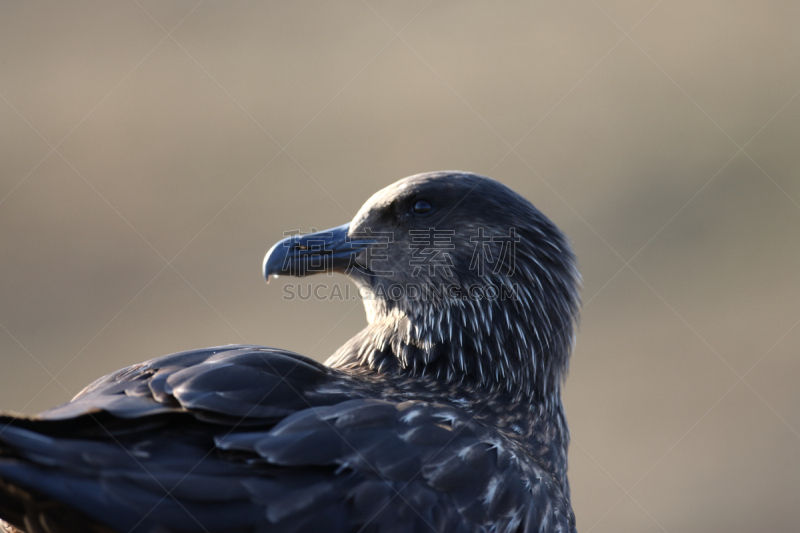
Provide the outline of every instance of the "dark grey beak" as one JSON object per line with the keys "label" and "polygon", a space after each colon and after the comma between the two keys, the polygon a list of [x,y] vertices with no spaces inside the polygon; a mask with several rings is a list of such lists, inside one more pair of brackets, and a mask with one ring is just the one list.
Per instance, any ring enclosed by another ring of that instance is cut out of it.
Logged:
{"label": "dark grey beak", "polygon": [[263,264],[263,275],[268,280],[270,275],[301,276],[327,272],[345,272],[350,267],[355,265],[355,255],[375,242],[371,239],[352,239],[348,237],[349,223],[319,232],[310,234],[290,236],[276,243],[266,254]]}

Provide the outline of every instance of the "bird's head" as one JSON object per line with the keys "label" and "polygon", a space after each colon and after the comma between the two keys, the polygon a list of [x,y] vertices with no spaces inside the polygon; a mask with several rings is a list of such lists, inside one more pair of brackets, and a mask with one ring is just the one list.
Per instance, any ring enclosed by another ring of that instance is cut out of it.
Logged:
{"label": "bird's head", "polygon": [[359,287],[371,326],[337,352],[332,361],[339,366],[359,364],[382,370],[416,374],[434,374],[449,380],[471,381],[487,386],[534,393],[549,381],[557,388],[565,372],[573,338],[573,325],[577,316],[579,276],[568,241],[555,225],[525,199],[499,182],[474,174],[462,172],[434,172],[407,177],[375,193],[348,224],[313,234],[291,236],[275,244],[264,259],[264,275],[303,276],[319,272],[345,272]]}

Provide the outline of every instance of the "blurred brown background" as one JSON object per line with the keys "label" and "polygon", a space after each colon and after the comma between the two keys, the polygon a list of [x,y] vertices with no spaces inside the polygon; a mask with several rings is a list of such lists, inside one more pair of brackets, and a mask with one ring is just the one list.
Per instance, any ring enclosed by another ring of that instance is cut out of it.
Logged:
{"label": "blurred brown background", "polygon": [[117,368],[172,351],[243,341],[282,347],[323,359],[366,323],[359,302],[282,300],[281,282],[266,285],[259,275],[263,254],[286,230],[330,227],[348,221],[371,192],[411,173],[459,168],[493,176],[528,197],[573,239],[582,266],[585,308],[565,397],[573,438],[569,471],[580,532],[733,532],[800,531],[800,2],[754,0],[560,0],[517,2],[392,1],[382,0],[267,2],[175,0],[1,1],[0,9],[0,408],[32,413],[67,400],[91,380]]}

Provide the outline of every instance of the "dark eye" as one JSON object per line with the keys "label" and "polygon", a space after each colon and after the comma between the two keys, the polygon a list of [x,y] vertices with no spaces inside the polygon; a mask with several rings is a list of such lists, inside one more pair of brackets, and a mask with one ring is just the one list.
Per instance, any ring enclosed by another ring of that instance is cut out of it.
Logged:
{"label": "dark eye", "polygon": [[413,207],[413,212],[416,214],[425,214],[431,211],[432,207],[431,203],[426,200],[418,200]]}

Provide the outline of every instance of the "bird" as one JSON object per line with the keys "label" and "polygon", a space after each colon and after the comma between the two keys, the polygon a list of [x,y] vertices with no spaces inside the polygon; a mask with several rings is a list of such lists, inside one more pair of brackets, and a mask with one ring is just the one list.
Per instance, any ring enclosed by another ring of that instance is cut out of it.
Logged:
{"label": "bird", "polygon": [[566,236],[528,200],[500,182],[468,171],[440,171],[405,177],[372,195],[349,223],[324,231],[286,236],[267,252],[261,269],[264,277],[343,273],[357,285],[368,323],[324,363],[285,350],[253,345],[229,345],[180,352],[130,366],[94,381],[69,402],[34,416],[0,414],[0,516],[7,530],[34,533],[88,532],[275,533],[305,532],[576,533],[567,472],[569,433],[561,394],[574,344],[580,305],[578,263]]}

